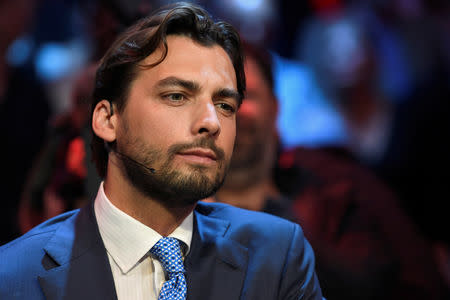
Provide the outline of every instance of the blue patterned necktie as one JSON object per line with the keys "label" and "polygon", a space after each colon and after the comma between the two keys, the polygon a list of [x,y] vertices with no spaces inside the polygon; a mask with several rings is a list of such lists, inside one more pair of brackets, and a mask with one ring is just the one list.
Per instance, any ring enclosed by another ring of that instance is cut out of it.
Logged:
{"label": "blue patterned necktie", "polygon": [[159,295],[158,300],[185,300],[186,298],[187,288],[184,274],[185,270],[183,264],[180,243],[177,239],[169,237],[163,237],[151,248],[150,252],[161,262],[164,269],[168,275],[168,280],[163,285]]}

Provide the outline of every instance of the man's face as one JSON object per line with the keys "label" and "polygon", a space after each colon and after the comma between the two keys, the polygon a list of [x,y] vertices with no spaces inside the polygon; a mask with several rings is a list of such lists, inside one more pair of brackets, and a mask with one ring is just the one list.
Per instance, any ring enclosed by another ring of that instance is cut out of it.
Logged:
{"label": "man's face", "polygon": [[246,98],[243,102],[238,112],[237,121],[237,131],[235,147],[231,164],[231,171],[250,168],[262,163],[266,155],[266,150],[276,134],[276,126],[277,104],[272,92],[255,61],[251,57],[247,57],[245,65],[245,69],[247,88]]}
{"label": "man's face", "polygon": [[[238,96],[235,72],[231,61],[225,51],[220,46],[205,47],[195,43],[190,38],[179,36],[167,37],[168,53],[163,62],[154,67],[140,70],[131,84],[126,106],[118,119],[118,128],[116,132],[116,141],[117,151],[123,153],[138,163],[126,159],[122,160],[127,177],[141,192],[170,206],[189,205],[202,198],[208,197],[218,189],[223,181],[232,153],[236,130],[236,113],[238,106]],[[158,50],[144,60],[143,65],[154,63],[161,57],[162,51]],[[155,169],[153,173],[141,165]]]}

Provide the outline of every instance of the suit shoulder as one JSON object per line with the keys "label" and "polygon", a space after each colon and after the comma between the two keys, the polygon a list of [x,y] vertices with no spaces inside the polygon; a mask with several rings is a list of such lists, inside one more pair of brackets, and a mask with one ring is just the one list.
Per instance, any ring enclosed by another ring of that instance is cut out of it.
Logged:
{"label": "suit shoulder", "polygon": [[197,208],[201,214],[202,213],[214,218],[219,218],[230,222],[230,231],[235,234],[250,234],[255,237],[267,238],[270,236],[272,240],[283,239],[293,235],[295,230],[303,234],[303,233],[299,225],[283,218],[266,213],[253,211],[239,208],[223,203],[199,203]]}
{"label": "suit shoulder", "polygon": [[228,204],[222,203],[217,203],[199,202],[197,209],[199,212],[212,217],[218,217],[232,221],[241,222],[246,223],[247,222],[262,226],[269,225],[268,222],[273,222],[281,224],[281,226],[290,226],[295,223],[288,220],[268,213],[249,210],[241,208],[236,207]]}

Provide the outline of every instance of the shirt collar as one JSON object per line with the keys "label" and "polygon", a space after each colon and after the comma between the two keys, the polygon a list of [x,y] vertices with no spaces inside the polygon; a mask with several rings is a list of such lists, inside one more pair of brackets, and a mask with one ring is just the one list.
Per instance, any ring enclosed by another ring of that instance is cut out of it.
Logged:
{"label": "shirt collar", "polygon": [[[123,273],[127,273],[140,262],[143,257],[147,255],[149,251],[157,242],[162,236],[154,230],[128,215],[113,205],[104,193],[103,182],[100,185],[94,205],[95,213],[101,236],[107,251],[119,267]],[[188,253],[191,243],[193,228],[193,212],[191,212],[180,225],[168,236],[176,238],[184,243],[186,248],[184,250],[185,255]]]}

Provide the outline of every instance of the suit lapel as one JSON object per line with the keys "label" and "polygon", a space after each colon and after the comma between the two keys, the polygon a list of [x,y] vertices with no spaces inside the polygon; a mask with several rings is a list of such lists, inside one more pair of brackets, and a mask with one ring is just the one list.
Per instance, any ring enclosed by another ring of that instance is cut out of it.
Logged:
{"label": "suit lapel", "polygon": [[185,261],[186,273],[188,289],[188,299],[209,299],[222,300],[239,299],[242,292],[242,288],[248,263],[247,249],[238,243],[225,237],[225,235],[230,225],[228,221],[217,218],[211,216],[212,208],[199,203],[196,209],[195,214],[194,232],[190,251]]}
{"label": "suit lapel", "polygon": [[81,210],[63,223],[57,230],[44,249],[46,255],[42,261],[47,271],[44,275],[39,276],[39,282],[45,295],[48,300],[59,299],[117,299],[112,274],[106,252],[98,228],[94,214],[92,204]]}

